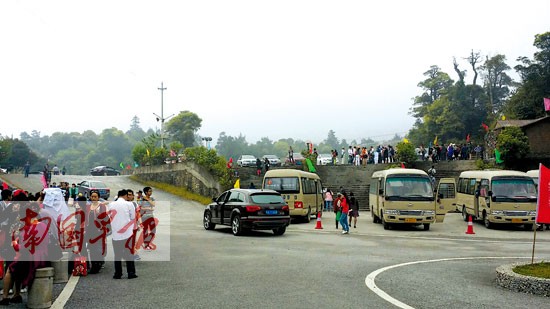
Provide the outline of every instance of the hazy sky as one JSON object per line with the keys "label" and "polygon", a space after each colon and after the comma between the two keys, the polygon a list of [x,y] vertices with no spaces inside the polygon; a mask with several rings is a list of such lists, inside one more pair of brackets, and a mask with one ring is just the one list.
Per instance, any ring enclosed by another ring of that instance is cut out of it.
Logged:
{"label": "hazy sky", "polygon": [[203,119],[199,135],[217,138],[222,131],[231,136],[244,135],[249,143],[265,137],[275,140],[289,137],[317,142],[325,139],[329,130],[334,130],[339,139],[388,139],[397,133],[403,136],[415,121],[408,113],[414,97],[422,92],[417,85],[431,65],[438,65],[453,78],[458,79],[452,68],[453,55],[458,58],[461,69],[470,69],[464,59],[472,49],[486,55],[505,54],[510,67],[515,66],[517,56],[534,57],[534,35],[550,31],[550,1],[377,1],[213,1],[202,0],[184,1],[120,1],[116,0],[74,1],[25,1],[1,0],[0,5],[0,104],[1,111],[0,134],[19,138],[19,132],[37,130],[46,136],[56,132],[81,132],[90,129],[98,133],[111,126],[127,131],[133,116],[138,115],[143,129],[159,127],[153,113],[161,114],[161,94],[158,89],[164,81],[164,117],[189,109]]}

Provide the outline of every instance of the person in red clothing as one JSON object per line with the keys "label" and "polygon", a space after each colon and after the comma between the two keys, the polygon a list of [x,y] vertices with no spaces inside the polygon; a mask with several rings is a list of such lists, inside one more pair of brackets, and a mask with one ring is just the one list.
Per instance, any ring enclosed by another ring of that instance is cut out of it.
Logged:
{"label": "person in red clothing", "polygon": [[349,232],[349,226],[347,216],[348,218],[349,206],[349,199],[345,191],[344,191],[340,200],[340,204],[342,209],[342,213],[340,219],[340,223],[342,226],[343,230],[342,234],[348,234]]}

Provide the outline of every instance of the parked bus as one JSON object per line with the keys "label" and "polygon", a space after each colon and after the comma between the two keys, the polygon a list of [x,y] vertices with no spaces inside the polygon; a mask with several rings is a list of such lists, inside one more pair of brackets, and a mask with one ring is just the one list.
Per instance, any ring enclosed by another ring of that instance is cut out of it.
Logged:
{"label": "parked bus", "polygon": [[294,169],[277,169],[270,170],[265,173],[262,185],[262,189],[271,189],[279,192],[288,204],[290,211],[290,216],[296,218],[300,218],[307,222],[310,222],[311,216],[316,214],[323,209],[322,183],[320,177],[316,174]]}
{"label": "parked bus", "polygon": [[530,170],[526,172],[528,176],[532,178],[536,186],[538,187],[539,179],[539,171],[538,169],[536,170]]}
{"label": "parked bus", "polygon": [[435,196],[431,180],[427,173],[421,170],[416,169],[395,168],[386,170],[379,171],[372,173],[369,195],[369,202],[371,211],[371,215],[374,223],[382,223],[385,230],[390,229],[392,224],[400,224],[423,225],[424,230],[429,230],[432,223],[439,222],[443,222],[446,213],[455,209],[454,201],[455,195],[455,181],[451,178],[444,178],[440,180],[437,192]]}
{"label": "parked bus", "polygon": [[537,194],[536,188],[533,179],[523,172],[504,170],[486,170],[482,171],[465,171],[460,174],[457,189],[457,204],[461,207],[463,219],[467,221],[469,215],[474,220],[483,220],[484,224],[487,228],[491,228],[496,224],[514,224],[523,225],[526,230],[531,230],[535,221],[536,212]]}

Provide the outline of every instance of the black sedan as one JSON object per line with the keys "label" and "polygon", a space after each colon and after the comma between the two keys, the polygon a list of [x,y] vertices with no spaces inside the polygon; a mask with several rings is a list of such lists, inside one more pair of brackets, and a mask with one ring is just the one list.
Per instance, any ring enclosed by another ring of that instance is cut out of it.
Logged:
{"label": "black sedan", "polygon": [[90,170],[90,174],[93,176],[116,176],[120,175],[120,172],[117,170],[111,167],[107,166],[98,166],[91,169]]}
{"label": "black sedan", "polygon": [[206,206],[203,217],[203,225],[206,230],[211,230],[215,228],[216,224],[227,225],[231,226],[234,235],[238,236],[249,230],[272,230],[275,235],[283,235],[290,222],[289,207],[279,193],[273,190],[249,189],[232,189],[222,193],[219,197],[213,199],[213,203]]}

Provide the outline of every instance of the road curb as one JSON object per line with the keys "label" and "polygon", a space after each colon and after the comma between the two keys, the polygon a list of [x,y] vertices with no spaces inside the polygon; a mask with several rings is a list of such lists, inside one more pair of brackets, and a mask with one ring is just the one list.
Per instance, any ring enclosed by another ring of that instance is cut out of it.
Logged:
{"label": "road curb", "polygon": [[514,272],[513,269],[517,266],[532,264],[529,262],[519,262],[519,263],[500,265],[496,270],[497,274],[496,281],[498,285],[513,291],[543,296],[550,297],[550,279],[540,278],[522,275]]}

